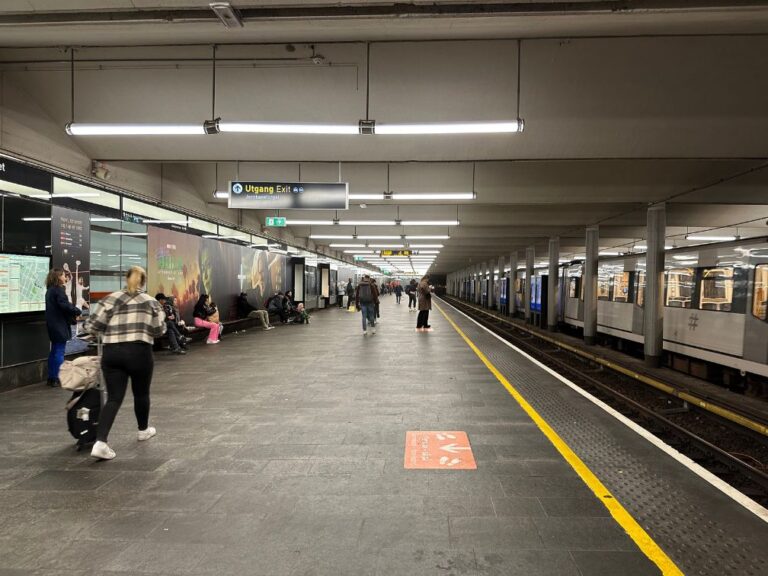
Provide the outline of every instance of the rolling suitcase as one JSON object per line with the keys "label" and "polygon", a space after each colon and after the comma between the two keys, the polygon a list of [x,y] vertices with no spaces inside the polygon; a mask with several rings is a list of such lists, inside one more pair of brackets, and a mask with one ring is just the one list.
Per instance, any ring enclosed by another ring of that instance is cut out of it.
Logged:
{"label": "rolling suitcase", "polygon": [[[102,372],[99,368],[94,384],[88,384],[81,390],[75,391],[66,405],[68,429],[72,435],[77,441],[75,449],[79,451],[84,447],[93,444],[96,440],[100,412],[104,402],[104,389]],[[97,356],[100,360],[102,356],[102,343],[100,337],[97,341]]]}

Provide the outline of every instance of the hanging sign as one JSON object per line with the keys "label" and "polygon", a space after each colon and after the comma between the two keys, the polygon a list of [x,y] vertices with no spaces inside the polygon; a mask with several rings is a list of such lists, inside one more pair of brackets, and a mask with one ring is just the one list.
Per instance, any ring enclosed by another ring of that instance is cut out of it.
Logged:
{"label": "hanging sign", "polygon": [[286,217],[265,217],[265,225],[268,227],[287,227]]}
{"label": "hanging sign", "polygon": [[234,181],[229,183],[229,208],[248,209],[321,209],[344,210],[348,209],[348,183],[276,182],[246,181]]}
{"label": "hanging sign", "polygon": [[394,257],[400,256],[407,257],[411,256],[412,252],[411,250],[381,250],[381,256],[396,256]]}

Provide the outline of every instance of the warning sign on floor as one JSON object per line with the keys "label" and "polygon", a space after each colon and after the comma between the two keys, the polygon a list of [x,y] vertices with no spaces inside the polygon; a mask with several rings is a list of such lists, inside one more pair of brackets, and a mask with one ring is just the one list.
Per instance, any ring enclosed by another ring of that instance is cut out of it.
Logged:
{"label": "warning sign on floor", "polygon": [[405,469],[476,469],[477,467],[466,432],[460,431],[408,431],[406,435]]}

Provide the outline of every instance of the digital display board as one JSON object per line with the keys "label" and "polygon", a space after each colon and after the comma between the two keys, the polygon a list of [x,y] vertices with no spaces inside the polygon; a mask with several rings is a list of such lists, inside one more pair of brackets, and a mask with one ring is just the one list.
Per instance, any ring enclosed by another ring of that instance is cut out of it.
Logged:
{"label": "digital display board", "polygon": [[9,314],[27,312],[37,312],[45,310],[45,297],[46,291],[45,280],[50,268],[50,257],[46,256],[0,253],[0,314]]}
{"label": "digital display board", "polygon": [[276,182],[246,181],[232,181],[229,185],[229,208],[244,209],[321,209],[344,210],[348,209],[348,183]]}

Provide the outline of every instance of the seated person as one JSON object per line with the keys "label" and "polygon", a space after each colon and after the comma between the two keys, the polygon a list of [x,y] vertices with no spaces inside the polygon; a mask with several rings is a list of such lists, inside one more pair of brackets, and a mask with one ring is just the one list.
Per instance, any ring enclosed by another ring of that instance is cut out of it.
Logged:
{"label": "seated person", "polygon": [[288,323],[288,314],[285,302],[285,296],[282,291],[277,293],[268,300],[268,313],[278,315],[283,323]]}
{"label": "seated person", "polygon": [[305,309],[304,303],[299,303],[296,308],[295,315],[295,322],[301,324],[310,324],[310,317],[309,313]]}
{"label": "seated person", "polygon": [[209,333],[206,344],[215,344],[219,343],[220,326],[218,310],[211,304],[210,296],[206,294],[201,294],[194,308],[194,325],[199,328],[205,328],[209,329]]}
{"label": "seated person", "polygon": [[241,292],[238,298],[237,306],[238,310],[238,318],[255,318],[259,319],[265,331],[266,330],[272,330],[274,327],[270,325],[268,312],[264,310],[260,310],[251,305],[247,298],[247,294],[245,292]]}
{"label": "seated person", "polygon": [[164,314],[165,312],[166,334],[168,336],[170,347],[170,352],[174,354],[186,355],[186,339],[181,333],[177,325],[175,312],[173,308],[168,302],[164,293],[159,293],[154,297],[162,307]]}

